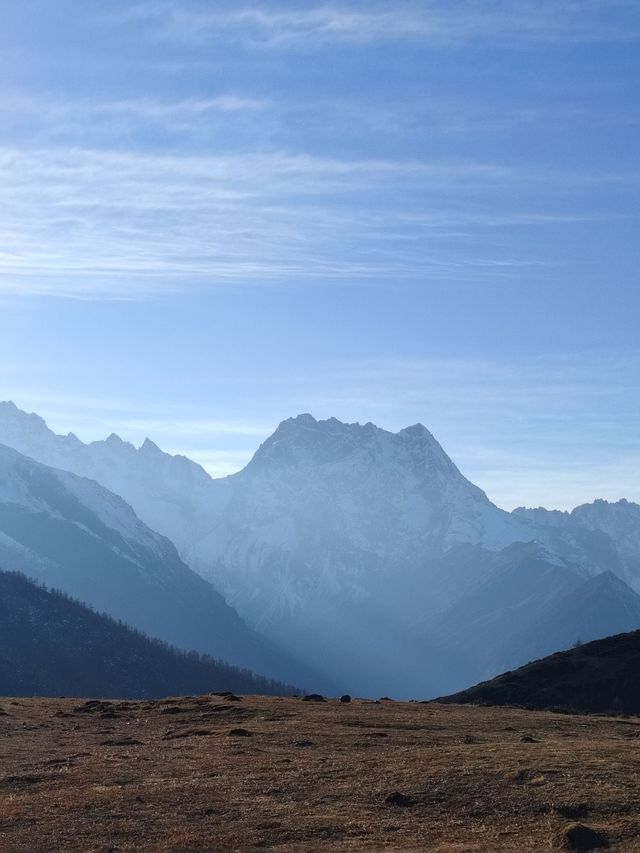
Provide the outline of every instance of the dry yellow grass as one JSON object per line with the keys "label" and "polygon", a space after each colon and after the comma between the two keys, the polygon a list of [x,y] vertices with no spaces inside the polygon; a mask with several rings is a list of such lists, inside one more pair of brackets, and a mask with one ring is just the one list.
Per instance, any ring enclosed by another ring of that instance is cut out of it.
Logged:
{"label": "dry yellow grass", "polygon": [[[564,849],[567,826],[576,821],[602,833],[614,851],[640,850],[640,719],[571,716],[544,712],[387,702],[315,703],[286,698],[244,697],[241,702],[209,695],[156,702],[114,702],[88,706],[77,700],[0,699],[0,704],[0,786],[0,850],[272,850],[285,851],[342,850],[535,851]],[[250,736],[229,733],[240,728]]]}

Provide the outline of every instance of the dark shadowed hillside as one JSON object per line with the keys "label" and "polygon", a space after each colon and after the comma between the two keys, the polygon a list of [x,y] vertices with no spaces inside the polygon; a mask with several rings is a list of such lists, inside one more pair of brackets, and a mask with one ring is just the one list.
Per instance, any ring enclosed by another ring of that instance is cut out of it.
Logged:
{"label": "dark shadowed hillside", "polygon": [[240,693],[283,694],[293,691],[283,685],[194,652],[179,651],[94,611],[62,594],[36,585],[20,574],[0,571],[0,695],[87,696],[132,698],[155,697],[227,690]]}
{"label": "dark shadowed hillside", "polygon": [[534,662],[463,691],[437,700],[439,702],[486,705],[507,705],[535,709],[558,709],[580,712],[640,714],[640,630],[590,642]]}
{"label": "dark shadowed hillside", "polygon": [[19,571],[149,635],[184,650],[194,650],[278,680],[315,689],[327,689],[327,679],[319,679],[290,655],[248,627],[220,593],[182,561],[172,543],[143,524],[128,503],[93,481],[40,464],[0,444],[0,566]]}

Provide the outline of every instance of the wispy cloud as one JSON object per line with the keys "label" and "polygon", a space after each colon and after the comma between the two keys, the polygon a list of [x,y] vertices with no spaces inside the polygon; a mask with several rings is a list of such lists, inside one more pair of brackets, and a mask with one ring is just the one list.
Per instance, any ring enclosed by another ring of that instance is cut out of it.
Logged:
{"label": "wispy cloud", "polygon": [[262,424],[248,422],[197,418],[186,419],[158,418],[151,417],[141,418],[122,418],[115,422],[115,427],[125,434],[142,433],[146,436],[160,433],[172,435],[178,440],[193,438],[214,440],[221,436],[229,436],[256,437],[263,438],[275,429],[276,423]]}
{"label": "wispy cloud", "polygon": [[11,127],[34,139],[47,139],[49,143],[77,145],[80,138],[86,147],[110,145],[125,138],[131,146],[149,146],[151,133],[155,148],[162,150],[163,145],[179,143],[185,149],[194,143],[221,151],[290,147],[291,137],[297,138],[301,128],[308,135],[332,132],[335,138],[364,139],[375,133],[376,138],[410,138],[415,132],[428,132],[431,137],[453,140],[466,136],[482,139],[492,134],[567,126],[625,128],[637,126],[640,119],[635,113],[612,106],[597,110],[571,105],[553,105],[543,91],[528,106],[481,101],[444,94],[412,97],[410,105],[373,94],[365,100],[351,97],[288,97],[268,98],[225,92],[210,95],[177,99],[146,97],[111,99],[65,98],[11,90],[3,92],[0,104],[0,123],[7,138],[11,138]]}
{"label": "wispy cloud", "polygon": [[243,42],[275,47],[294,47],[316,43],[341,42],[365,44],[402,38],[441,44],[452,44],[474,41],[589,41],[637,39],[640,35],[640,21],[637,15],[637,6],[630,0],[494,0],[487,2],[472,0],[419,2],[371,3],[364,8],[356,3],[271,4],[219,5],[214,10],[209,3],[162,1],[138,3],[127,11],[126,18],[152,22],[159,36],[191,40],[233,38]]}
{"label": "wispy cloud", "polygon": [[85,126],[93,120],[111,121],[115,118],[126,118],[132,123],[155,122],[175,127],[219,115],[229,115],[260,112],[272,108],[273,102],[266,98],[254,98],[231,93],[219,94],[208,97],[193,97],[169,100],[149,97],[112,100],[86,99],[82,100],[45,98],[18,92],[8,92],[3,94],[2,111],[7,116],[27,113],[36,118],[51,131],[59,131],[60,127],[72,127],[74,121]]}
{"label": "wispy cloud", "polygon": [[[209,155],[184,155],[73,148],[21,149],[7,146],[0,151],[0,291],[82,296],[143,296],[187,286],[325,280],[358,282],[367,279],[420,277],[446,281],[499,276],[536,269],[539,273],[547,264],[539,258],[508,254],[504,247],[480,249],[471,236],[475,231],[505,224],[531,226],[582,220],[589,215],[514,211],[509,197],[514,187],[540,181],[540,173],[478,161],[428,162],[414,160],[340,159],[282,152]],[[486,194],[495,194],[494,205],[487,208]],[[486,199],[473,208],[475,194]]]}
{"label": "wispy cloud", "polygon": [[[637,443],[633,413],[640,390],[636,354],[590,354],[585,352],[542,356],[501,361],[485,358],[376,359],[364,360],[341,369],[342,379],[335,382],[336,394],[314,402],[322,410],[363,409],[375,413],[387,423],[400,427],[405,424],[389,419],[396,407],[405,413],[410,409],[416,418],[443,435],[462,433],[460,424],[468,424],[469,434],[475,433],[477,423],[500,423],[500,432],[511,431],[509,447],[521,440],[528,445],[549,446],[551,437],[568,436],[575,450],[584,440],[591,446],[601,439],[604,447],[615,453],[612,431],[622,433]],[[590,426],[588,430],[574,429],[581,419]],[[349,395],[355,392],[356,406]]]}

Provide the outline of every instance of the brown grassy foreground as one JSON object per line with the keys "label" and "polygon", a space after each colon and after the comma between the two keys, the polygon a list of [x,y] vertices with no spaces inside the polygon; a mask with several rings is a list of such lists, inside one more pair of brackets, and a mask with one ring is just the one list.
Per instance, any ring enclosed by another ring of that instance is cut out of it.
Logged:
{"label": "brown grassy foreground", "polygon": [[150,702],[83,703],[77,700],[0,699],[0,790],[0,850],[15,850],[331,850],[532,851],[563,849],[571,822],[589,825],[615,850],[640,850],[640,718],[585,717],[507,709],[361,701],[319,704],[293,699],[248,696],[237,702],[217,695]]}

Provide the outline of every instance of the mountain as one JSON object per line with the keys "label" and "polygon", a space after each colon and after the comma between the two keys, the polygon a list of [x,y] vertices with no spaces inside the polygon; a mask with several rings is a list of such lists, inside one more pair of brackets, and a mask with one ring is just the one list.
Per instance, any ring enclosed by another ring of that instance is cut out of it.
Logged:
{"label": "mountain", "polygon": [[625,631],[632,631],[640,628],[640,596],[612,572],[607,571],[591,578],[577,588],[570,590],[532,618],[522,622],[520,630],[511,637],[509,645],[509,655],[505,658],[507,665],[513,667],[533,658],[539,658],[556,651],[566,649],[580,642],[587,642]]}
{"label": "mountain", "polygon": [[612,571],[640,593],[640,506],[625,499],[612,503],[599,499],[591,503],[578,506],[570,512],[552,511],[541,508],[534,509],[518,508],[511,515],[520,522],[528,523],[538,531],[543,530],[555,549],[568,556],[578,557],[584,565]]}
{"label": "mountain", "polygon": [[10,402],[0,402],[0,442],[43,464],[92,479],[126,500],[145,524],[166,536],[181,550],[208,532],[219,501],[218,492],[213,480],[198,464],[182,456],[172,456],[161,451],[150,439],[138,449],[113,434],[105,440],[84,444],[72,432],[65,436],[56,435],[37,414],[23,412]]}
{"label": "mountain", "polygon": [[536,709],[558,709],[581,713],[640,714],[640,630],[597,640],[544,658],[458,693],[434,701],[447,703],[488,705],[508,705]]}
{"label": "mountain", "polygon": [[311,674],[248,627],[212,586],[183,563],[171,542],[144,525],[125,501],[93,481],[45,466],[0,444],[0,564],[51,585],[112,616],[180,648],[196,650],[295,684],[299,675],[304,687]]}
{"label": "mountain", "polygon": [[497,549],[517,537],[518,525],[461,474],[426,428],[417,424],[394,434],[371,425],[343,424],[335,419],[317,421],[308,414],[284,421],[240,473],[225,479],[228,496],[210,532],[185,553],[186,559],[206,575],[251,625],[287,646],[295,648],[316,667],[326,667],[354,692],[423,695],[430,693],[453,666],[450,656],[435,644],[420,643],[413,628],[451,592],[448,575],[441,571],[441,555],[463,544]]}
{"label": "mountain", "polygon": [[[331,598],[337,591],[359,597],[366,595],[373,579],[379,584],[403,582],[397,567],[423,569],[425,557],[436,555],[461,542],[497,549],[530,532],[527,526],[519,526],[461,474],[432,435],[420,424],[394,434],[371,425],[343,424],[337,420],[317,421],[309,414],[284,421],[241,472],[226,479],[230,495],[210,533],[190,548],[190,556],[198,565],[216,565],[213,574],[239,608],[266,625],[297,610],[310,589]],[[263,570],[264,566],[278,565],[277,576]],[[261,594],[246,593],[257,585]]]}
{"label": "mountain", "polygon": [[19,574],[0,571],[0,696],[66,696],[112,698],[154,698],[219,691],[242,693],[283,695],[292,692],[292,688],[192,652],[182,652],[96,612],[58,592],[48,591]]}
{"label": "mountain", "polygon": [[[28,415],[9,403],[0,404],[0,439],[33,457],[97,480],[130,503],[146,525],[173,539],[183,561],[212,584],[250,626],[352,692],[422,696],[459,687],[463,674],[468,683],[530,659],[540,648],[533,628],[547,612],[560,614],[560,601],[606,570],[625,582],[624,594],[633,602],[633,588],[640,590],[639,506],[597,502],[569,513],[524,509],[505,513],[460,472],[431,433],[420,424],[392,433],[370,424],[345,424],[333,418],[320,422],[307,413],[282,422],[240,473],[217,480],[186,458],[169,456],[148,440],[138,449],[114,436],[86,445],[73,436],[56,436],[37,415]],[[591,637],[587,616],[570,628]],[[618,632],[629,623],[615,624],[616,610],[608,623]]]}
{"label": "mountain", "polygon": [[446,654],[458,654],[459,663],[449,683],[454,690],[502,671],[523,665],[529,661],[571,646],[578,640],[585,642],[620,632],[640,628],[640,596],[612,572],[606,571],[594,577],[585,577],[579,567],[557,561],[537,542],[514,544],[496,553],[473,553],[475,578],[451,605],[423,622],[423,636],[426,643],[438,642]]}
{"label": "mountain", "polygon": [[[420,424],[394,434],[369,424],[344,424],[334,418],[317,422],[309,413],[285,420],[259,450],[243,472],[215,481],[196,462],[162,452],[149,438],[138,449],[113,434],[105,440],[84,444],[75,435],[57,436],[38,415],[23,412],[10,402],[0,402],[0,442],[42,463],[94,479],[129,502],[147,525],[169,537],[182,553],[203,551],[205,561],[210,560],[203,539],[210,543],[220,517],[240,488],[255,482],[256,489],[290,475],[285,491],[296,490],[306,475],[322,473],[325,480],[338,474],[338,482],[328,490],[340,491],[340,481],[361,491],[350,496],[360,502],[360,507],[347,507],[360,517],[361,530],[354,533],[369,548],[383,543],[385,551],[459,542],[483,543],[496,549],[529,534],[529,522],[522,524],[491,503],[483,492],[462,475],[432,435]],[[379,532],[375,516],[391,507],[394,515]],[[376,487],[377,506],[372,504],[366,490],[371,486]],[[321,504],[327,489],[319,488],[315,500]],[[404,524],[394,526],[392,518],[399,518]],[[379,543],[369,542],[373,533]],[[301,473],[297,484],[294,469]],[[394,494],[385,495],[389,486]]]}
{"label": "mountain", "polygon": [[[540,640],[533,635],[530,648],[520,639],[527,626],[534,624],[566,597],[573,594],[585,584],[585,578],[576,569],[556,561],[537,543],[515,543],[497,552],[479,552],[476,548],[468,555],[473,562],[473,572],[468,573],[469,579],[451,604],[423,622],[424,639],[437,638],[445,648],[467,656],[467,665],[457,672],[457,688],[530,660]],[[580,627],[586,638],[591,639],[586,623]]]}
{"label": "mountain", "polygon": [[[521,524],[491,503],[483,492],[465,479],[427,429],[418,424],[394,434],[371,425],[343,424],[335,419],[317,421],[309,414],[284,421],[242,472],[219,480],[212,480],[201,467],[183,457],[166,455],[148,440],[138,449],[112,435],[105,441],[85,445],[74,436],[56,436],[37,415],[28,415],[7,402],[0,404],[0,441],[39,461],[94,479],[129,502],[143,521],[174,541],[184,559],[225,585],[242,607],[253,607],[255,618],[267,623],[295,604],[297,586],[316,585],[317,566],[308,566],[312,577],[303,579],[298,570],[291,584],[284,584],[281,577],[270,577],[260,595],[247,590],[232,552],[253,551],[253,561],[268,561],[298,552],[304,565],[339,554],[341,563],[327,580],[358,585],[356,561],[391,563],[422,562],[425,554],[435,555],[458,543],[480,544],[492,550],[533,538],[528,520]],[[251,580],[261,582],[258,571]]]}
{"label": "mountain", "polygon": [[306,414],[283,422],[241,473],[216,481],[188,460],[169,456],[147,441],[138,450],[116,438],[84,446],[75,436],[57,437],[38,416],[25,414],[9,403],[0,407],[0,437],[34,457],[94,478],[125,498],[148,525],[175,540],[184,559],[210,581],[249,624],[353,692],[427,693],[437,688],[428,676],[428,655],[407,626],[420,621],[441,595],[447,595],[447,581],[430,571],[443,551],[459,543],[480,543],[494,549],[530,532],[527,524],[520,526],[459,472],[430,433],[419,424],[393,434],[372,425],[343,424],[334,419],[318,421]]}

